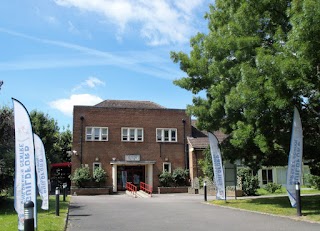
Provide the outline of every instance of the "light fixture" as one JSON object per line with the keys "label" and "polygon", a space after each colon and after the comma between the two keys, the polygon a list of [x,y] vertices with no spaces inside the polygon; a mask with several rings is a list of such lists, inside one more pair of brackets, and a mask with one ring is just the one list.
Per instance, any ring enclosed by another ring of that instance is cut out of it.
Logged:
{"label": "light fixture", "polygon": [[166,161],[170,160],[166,157],[165,160]]}
{"label": "light fixture", "polygon": [[95,161],[99,161],[99,157],[97,157],[96,156]]}
{"label": "light fixture", "polygon": [[77,156],[78,154],[76,150],[73,150],[72,153]]}
{"label": "light fixture", "polygon": [[111,159],[114,161],[117,159],[114,157]]}

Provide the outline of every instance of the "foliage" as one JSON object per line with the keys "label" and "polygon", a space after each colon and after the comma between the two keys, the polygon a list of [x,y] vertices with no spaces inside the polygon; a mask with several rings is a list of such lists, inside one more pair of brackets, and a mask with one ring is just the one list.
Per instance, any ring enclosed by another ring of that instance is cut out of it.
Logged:
{"label": "foliage", "polygon": [[56,121],[47,114],[42,113],[44,112],[39,112],[35,110],[30,113],[30,116],[33,127],[34,132],[42,139],[45,149],[48,164],[53,163],[57,163],[61,162],[70,161],[71,157],[67,155],[67,151],[71,151],[71,144],[72,136],[71,132],[69,128],[65,129],[60,133],[60,129],[58,126]]}
{"label": "foliage", "polygon": [[176,186],[184,186],[188,185],[188,181],[189,171],[186,169],[178,168],[174,170],[172,174],[173,181]]}
{"label": "foliage", "polygon": [[107,175],[105,171],[100,167],[96,168],[95,167],[93,174],[93,180],[98,183],[100,183],[105,182]]}
{"label": "foliage", "polygon": [[6,106],[5,106],[0,109],[0,167],[0,193],[6,194],[13,188],[14,170],[14,127],[13,110]]}
{"label": "foliage", "polygon": [[312,0],[290,0],[284,1],[268,0],[264,1],[230,0],[216,0],[206,17],[208,21],[208,34],[199,33],[190,40],[191,50],[189,55],[182,52],[172,52],[171,57],[173,61],[180,64],[180,69],[185,72],[188,76],[174,81],[175,84],[195,94],[205,91],[205,98],[197,95],[193,98],[193,104],[188,106],[188,113],[198,118],[197,127],[203,130],[214,131],[220,129],[230,136],[222,144],[222,152],[225,158],[232,162],[237,159],[241,160],[255,172],[261,166],[286,165],[289,150],[292,124],[293,106],[297,106],[301,116],[304,129],[304,157],[311,160],[311,170],[313,174],[320,175],[320,103],[320,73],[319,69],[320,57],[320,44],[316,38],[320,33],[320,24],[315,22],[320,21],[320,1]]}
{"label": "foliage", "polygon": [[213,168],[211,155],[209,146],[208,148],[203,151],[203,159],[199,159],[198,162],[199,167],[202,171],[204,176],[205,177],[209,179],[213,179]]}
{"label": "foliage", "polygon": [[244,168],[240,168],[242,169],[238,169],[238,175],[241,179],[242,188],[243,192],[244,195],[247,196],[257,195],[257,190],[259,187],[259,181],[257,176],[252,175],[250,169]]}
{"label": "foliage", "polygon": [[75,169],[73,176],[72,174],[71,179],[79,188],[85,187],[85,184],[90,181],[91,181],[92,177],[91,179],[89,167],[82,167]]}
{"label": "foliage", "polygon": [[159,182],[161,187],[168,187],[172,185],[173,181],[172,174],[166,171],[162,172],[159,176]]}
{"label": "foliage", "polygon": [[273,183],[274,182],[270,182],[268,183],[264,186],[265,190],[269,192],[270,193],[274,193],[278,190],[281,190],[282,186],[281,184]]}
{"label": "foliage", "polygon": [[306,179],[308,183],[311,187],[316,189],[319,190],[320,190],[320,176],[317,176],[309,174],[307,177],[307,179]]}

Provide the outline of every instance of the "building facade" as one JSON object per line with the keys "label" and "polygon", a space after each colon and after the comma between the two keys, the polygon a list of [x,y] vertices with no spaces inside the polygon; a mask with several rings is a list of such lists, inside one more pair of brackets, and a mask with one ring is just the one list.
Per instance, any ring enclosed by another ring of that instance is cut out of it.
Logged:
{"label": "building facade", "polygon": [[73,140],[72,171],[81,166],[88,166],[92,172],[97,167],[103,168],[107,174],[106,186],[111,186],[114,192],[125,190],[125,186],[126,182],[131,182],[138,186],[141,181],[153,186],[154,190],[159,186],[158,176],[165,170],[170,172],[177,168],[189,168],[188,158],[187,137],[191,135],[191,119],[183,109],[171,109],[165,108],[155,103],[148,101],[110,100],[106,100],[94,106],[74,106],[73,123]]}

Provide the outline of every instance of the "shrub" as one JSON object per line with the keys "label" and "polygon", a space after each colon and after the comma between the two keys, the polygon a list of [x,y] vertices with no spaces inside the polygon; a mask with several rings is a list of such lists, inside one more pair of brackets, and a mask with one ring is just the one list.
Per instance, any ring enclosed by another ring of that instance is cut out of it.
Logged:
{"label": "shrub", "polygon": [[172,185],[173,181],[172,174],[166,171],[165,171],[159,175],[159,182],[161,187],[168,187]]}
{"label": "shrub", "polygon": [[241,179],[241,181],[243,193],[246,196],[257,195],[257,190],[259,187],[259,181],[257,176],[253,176],[251,173],[250,169],[246,169],[244,168],[238,170],[238,175]]}
{"label": "shrub", "polygon": [[107,174],[106,173],[101,167],[98,167],[97,169],[96,167],[93,173],[93,180],[98,183],[100,183],[105,182]]}
{"label": "shrub", "polygon": [[71,179],[77,186],[81,188],[85,186],[85,183],[89,182],[92,178],[91,179],[89,167],[81,167],[76,169]]}
{"label": "shrub", "polygon": [[178,168],[174,170],[172,175],[173,181],[174,182],[176,186],[184,186],[188,185],[188,178],[189,174],[188,170],[180,168]]}
{"label": "shrub", "polygon": [[309,174],[307,177],[308,184],[313,188],[320,190],[320,176],[313,175]]}
{"label": "shrub", "polygon": [[266,191],[268,191],[270,193],[275,193],[276,191],[281,189],[282,187],[282,185],[281,184],[271,183],[267,183],[269,184],[265,185],[265,187],[264,187]]}

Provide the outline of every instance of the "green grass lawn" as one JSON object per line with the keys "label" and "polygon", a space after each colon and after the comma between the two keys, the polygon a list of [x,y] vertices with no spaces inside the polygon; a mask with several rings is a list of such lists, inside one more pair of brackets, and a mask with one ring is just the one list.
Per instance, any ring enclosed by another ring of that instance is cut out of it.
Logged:
{"label": "green grass lawn", "polygon": [[[259,188],[257,191],[257,194],[260,195],[286,195],[287,193],[286,189],[287,188],[283,187],[282,188],[278,190],[274,193],[272,194],[268,192],[268,191],[263,188]],[[311,188],[301,188],[301,194],[320,194],[320,190],[315,189]]]}
{"label": "green grass lawn", "polygon": [[[39,198],[37,199],[38,223],[37,231],[63,231],[65,226],[66,219],[68,208],[69,200],[68,196],[66,202],[63,202],[63,198],[64,197],[60,196],[60,216],[55,216],[55,196],[50,196],[49,210],[41,210],[41,201]],[[18,226],[17,215],[16,211],[14,209],[14,201],[12,196],[4,200],[0,198],[0,223],[1,225],[0,230],[12,231],[16,231]]]}
{"label": "green grass lawn", "polygon": [[[216,200],[209,202],[216,205],[220,205],[254,211],[277,215],[293,217],[297,217],[297,212],[296,208],[292,208],[287,196],[277,196],[279,197],[264,198],[246,199],[230,200],[226,201],[228,202]],[[315,196],[302,196],[301,200],[302,208],[302,216],[298,219],[320,222],[320,194]]]}

